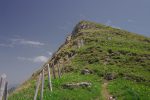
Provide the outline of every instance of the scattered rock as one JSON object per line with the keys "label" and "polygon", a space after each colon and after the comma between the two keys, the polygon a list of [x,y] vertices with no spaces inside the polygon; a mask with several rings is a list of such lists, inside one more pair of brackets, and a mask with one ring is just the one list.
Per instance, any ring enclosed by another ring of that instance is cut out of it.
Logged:
{"label": "scattered rock", "polygon": [[137,56],[137,54],[135,53],[130,53],[132,52],[128,53],[127,55],[132,56]]}
{"label": "scattered rock", "polygon": [[150,39],[144,39],[143,41],[148,42],[146,43],[150,43]]}
{"label": "scattered rock", "polygon": [[79,87],[86,88],[91,87],[92,84],[88,82],[82,82],[78,83],[68,83],[63,85],[62,84],[63,88],[68,89],[81,88]]}
{"label": "scattered rock", "polygon": [[72,72],[74,69],[72,66],[68,65],[64,67],[64,72]]}
{"label": "scattered rock", "polygon": [[79,84],[79,86],[84,87],[90,87],[91,85],[91,83],[87,82],[82,82],[77,84]]}
{"label": "scattered rock", "polygon": [[107,65],[109,63],[106,61],[102,64]]}
{"label": "scattered rock", "polygon": [[107,80],[112,80],[116,78],[116,75],[112,73],[108,73],[103,77]]}
{"label": "scattered rock", "polygon": [[136,58],[135,60],[136,62],[140,62],[140,63],[144,62],[144,59],[142,58]]}
{"label": "scattered rock", "polygon": [[128,51],[120,50],[117,52],[119,52],[124,55],[125,55],[131,52]]}
{"label": "scattered rock", "polygon": [[107,40],[112,40],[112,37],[107,37]]}
{"label": "scattered rock", "polygon": [[92,74],[92,70],[91,72],[90,70],[86,68],[86,69],[81,70],[81,74],[85,75],[90,74]]}
{"label": "scattered rock", "polygon": [[115,97],[111,96],[111,98],[110,96],[108,100],[116,100]]}

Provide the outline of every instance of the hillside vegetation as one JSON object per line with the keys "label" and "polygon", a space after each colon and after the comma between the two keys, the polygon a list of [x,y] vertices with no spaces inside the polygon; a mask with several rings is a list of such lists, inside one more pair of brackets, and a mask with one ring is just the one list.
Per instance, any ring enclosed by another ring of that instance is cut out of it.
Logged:
{"label": "hillside vegetation", "polygon": [[[111,95],[114,99],[121,100],[150,100],[150,38],[145,37],[137,34],[103,25],[92,22],[86,21],[80,21],[75,27],[71,35],[67,39],[65,43],[64,43],[47,63],[53,63],[56,67],[58,60],[63,66],[61,70],[64,74],[59,78],[55,78],[57,79],[52,78],[53,92],[50,92],[48,88],[47,89],[48,83],[48,79],[46,73],[45,74],[44,100],[106,100]],[[33,100],[35,89],[37,79],[41,70],[39,70],[33,74],[31,78],[19,87],[9,96],[8,100]],[[88,87],[82,87],[64,88],[64,84],[73,83],[78,83],[81,82],[88,82],[92,85]],[[78,47],[78,41],[83,39],[83,45],[80,47]],[[81,73],[85,70],[89,70],[89,73]],[[40,100],[40,92],[37,99]],[[106,83],[106,86],[102,85]]]}

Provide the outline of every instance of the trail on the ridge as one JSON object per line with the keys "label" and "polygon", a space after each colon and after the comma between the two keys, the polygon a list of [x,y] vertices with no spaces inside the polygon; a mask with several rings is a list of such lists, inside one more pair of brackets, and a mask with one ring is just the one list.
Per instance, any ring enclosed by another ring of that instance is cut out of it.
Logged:
{"label": "trail on the ridge", "polygon": [[108,84],[109,82],[105,80],[103,84],[102,85],[102,93],[104,100],[116,100],[112,98],[113,96],[109,93],[107,88],[108,86]]}

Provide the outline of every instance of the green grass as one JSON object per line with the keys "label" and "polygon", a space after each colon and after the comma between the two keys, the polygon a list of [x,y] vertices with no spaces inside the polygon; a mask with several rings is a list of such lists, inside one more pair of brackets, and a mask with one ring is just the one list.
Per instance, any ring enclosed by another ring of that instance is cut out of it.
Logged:
{"label": "green grass", "polygon": [[[86,100],[97,99],[95,98],[100,99],[102,96],[100,90],[101,92],[101,86],[100,84],[102,83],[101,78],[95,75],[82,75],[79,73],[70,73],[63,75],[63,77],[59,79],[52,80],[53,88],[53,92],[50,92],[48,88],[48,83],[47,76],[45,80],[44,95],[44,100],[50,100],[48,99],[57,100]],[[33,99],[35,87],[36,82],[32,82],[32,85],[28,88],[24,89],[18,93],[14,93],[13,95],[9,97],[9,100],[29,100]],[[68,89],[64,89],[62,86],[63,84],[77,82],[84,82],[82,81],[92,83],[92,86],[88,88],[82,88]],[[38,100],[40,100],[40,95],[38,95]]]}
{"label": "green grass", "polygon": [[124,79],[117,79],[112,81],[109,83],[109,84],[108,88],[110,92],[111,93],[116,97],[117,97],[118,100],[150,100],[150,87],[148,86],[144,86],[146,85],[141,84],[131,81]]}
{"label": "green grass", "polygon": [[[115,79],[111,81],[108,88],[111,94],[112,94],[119,100],[149,100],[150,96],[148,93],[150,92],[150,66],[149,68],[150,62],[150,38],[146,37],[134,33],[126,32],[128,31],[113,28],[103,25],[91,22],[86,21],[82,21],[75,27],[74,32],[78,32],[72,36],[72,40],[67,44],[58,50],[60,51],[56,53],[56,58],[54,59],[60,60],[60,59],[65,61],[65,69],[71,69],[71,71],[67,72],[63,75],[61,79],[52,80],[53,87],[53,91],[52,93],[47,89],[48,83],[46,78],[45,82],[44,99],[47,100],[51,99],[52,100],[103,100],[103,94],[101,94],[101,86],[103,82],[102,80],[109,74],[115,75]],[[33,76],[26,84],[22,85],[20,90],[16,91],[11,95],[10,94],[9,100],[29,100],[33,99],[35,88],[35,79]],[[92,83],[92,88],[83,88],[67,89],[61,88],[63,84],[75,82],[87,81]],[[75,48],[75,42],[79,39],[84,39],[84,46],[80,48]],[[81,75],[81,70],[87,68],[93,72],[92,74],[88,75]],[[70,53],[75,53],[75,56],[68,61],[66,61],[66,55],[72,54]],[[90,27],[81,30],[81,24],[85,24]],[[39,99],[39,94],[38,97]]]}

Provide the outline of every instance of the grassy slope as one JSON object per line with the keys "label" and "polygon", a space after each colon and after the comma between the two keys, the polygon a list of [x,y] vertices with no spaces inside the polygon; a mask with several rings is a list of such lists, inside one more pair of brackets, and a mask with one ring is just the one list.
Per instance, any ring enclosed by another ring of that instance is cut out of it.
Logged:
{"label": "grassy slope", "polygon": [[[72,38],[70,42],[61,48],[58,55],[65,60],[65,55],[71,52],[75,52],[77,54],[73,58],[65,62],[65,66],[66,70],[72,69],[71,71],[67,71],[62,77],[61,79],[52,79],[53,89],[54,90],[51,94],[48,89],[47,86],[48,82],[46,77],[45,83],[44,100],[99,100],[103,100],[103,94],[101,94],[101,87],[104,79],[107,75],[111,75],[116,76],[114,80],[109,81],[108,91],[120,100],[124,99],[127,100],[150,100],[150,66],[149,68],[150,62],[150,38],[148,38],[132,33],[122,30],[116,29],[102,25],[85,21],[81,21],[76,27],[74,31],[76,34]],[[32,78],[25,83],[12,94],[9,96],[9,100],[29,100],[33,99],[35,88],[36,81],[36,77]],[[62,88],[62,84],[73,82],[81,82],[83,81],[87,81],[92,83],[92,86],[89,88],[65,89]],[[79,49],[74,47],[74,42],[79,39],[84,39],[85,45]],[[80,75],[80,71],[85,68],[89,69],[94,73],[89,75]],[[84,25],[91,26],[89,28],[81,29],[81,24],[86,24]]]}

